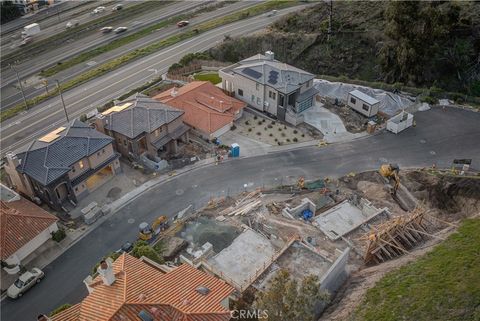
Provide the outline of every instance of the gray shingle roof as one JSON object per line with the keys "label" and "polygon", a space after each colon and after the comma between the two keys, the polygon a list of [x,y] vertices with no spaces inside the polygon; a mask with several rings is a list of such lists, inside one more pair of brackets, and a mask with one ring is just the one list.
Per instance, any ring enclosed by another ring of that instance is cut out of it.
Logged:
{"label": "gray shingle roof", "polygon": [[112,138],[97,131],[86,124],[78,120],[73,120],[66,129],[58,134],[60,137],[48,143],[37,140],[33,141],[26,149],[17,151],[17,157],[22,161],[17,169],[21,172],[26,174],[43,185],[48,185],[70,171],[71,166],[85,157],[89,156],[112,142]]}
{"label": "gray shingle roof", "polygon": [[314,78],[314,75],[305,71],[274,59],[270,60],[265,56],[261,54],[256,55],[243,60],[231,66],[224,69],[224,71],[239,74],[255,81],[274,88],[283,93],[289,93],[297,89],[306,82]]}
{"label": "gray shingle roof", "polygon": [[137,94],[133,99],[124,103],[131,102],[133,105],[119,112],[115,112],[108,115],[108,122],[105,128],[119,133],[130,138],[134,138],[143,133],[150,133],[165,124],[169,123],[183,115],[184,111],[173,108],[162,103],[145,95]]}

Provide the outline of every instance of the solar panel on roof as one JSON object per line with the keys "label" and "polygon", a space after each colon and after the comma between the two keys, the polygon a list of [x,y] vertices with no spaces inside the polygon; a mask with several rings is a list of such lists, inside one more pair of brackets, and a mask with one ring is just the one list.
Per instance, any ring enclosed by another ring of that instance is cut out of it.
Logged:
{"label": "solar panel on roof", "polygon": [[280,74],[276,71],[272,71],[274,70],[270,71],[269,76],[268,82],[272,84],[276,84],[278,79],[278,74]]}
{"label": "solar panel on roof", "polygon": [[257,71],[247,67],[248,68],[243,69],[243,73],[247,75],[256,79],[259,79],[262,75],[261,73]]}

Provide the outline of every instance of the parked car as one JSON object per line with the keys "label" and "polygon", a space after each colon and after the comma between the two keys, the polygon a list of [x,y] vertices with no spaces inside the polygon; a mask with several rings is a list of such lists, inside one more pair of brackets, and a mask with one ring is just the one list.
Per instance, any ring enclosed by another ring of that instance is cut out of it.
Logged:
{"label": "parked car", "polygon": [[33,269],[22,274],[7,290],[7,294],[9,298],[15,299],[20,297],[29,289],[34,285],[38,283],[43,279],[45,275],[43,271],[38,268],[33,268]]}
{"label": "parked car", "polygon": [[124,32],[128,30],[128,28],[126,27],[119,27],[115,29],[114,32],[118,34]]}
{"label": "parked car", "polygon": [[93,10],[93,14],[96,14],[101,13],[105,11],[105,7],[104,6],[101,6],[97,7],[97,8]]}
{"label": "parked car", "polygon": [[121,246],[122,247],[115,252],[117,253],[124,253],[124,252],[128,253],[133,249],[133,245],[132,243],[127,241],[128,242],[126,242]]}
{"label": "parked car", "polygon": [[79,21],[75,20],[74,20],[67,22],[66,27],[67,29],[78,26],[79,25]]}
{"label": "parked car", "polygon": [[103,33],[108,33],[112,32],[113,28],[114,27],[107,26],[109,27],[104,27],[99,30]]}
{"label": "parked car", "polygon": [[184,21],[179,21],[177,24],[178,27],[183,27],[188,25],[189,23],[189,21],[183,20]]}
{"label": "parked car", "polygon": [[122,4],[119,4],[115,5],[112,9],[112,11],[117,11],[122,9],[123,7],[123,5]]}

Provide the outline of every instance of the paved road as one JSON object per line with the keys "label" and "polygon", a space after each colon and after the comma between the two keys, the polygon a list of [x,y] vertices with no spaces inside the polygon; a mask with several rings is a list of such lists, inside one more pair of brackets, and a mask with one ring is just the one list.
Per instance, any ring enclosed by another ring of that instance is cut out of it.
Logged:
{"label": "paved road", "polygon": [[[110,33],[106,34],[96,31],[85,36],[72,42],[67,40],[65,43],[45,52],[40,53],[36,56],[17,65],[16,68],[22,80],[62,60],[67,59],[80,53],[107,43],[113,40],[127,36],[132,33],[167,18],[181,13],[202,5],[202,2],[188,1],[182,1],[166,6],[164,6],[157,2],[157,6],[152,7],[152,11],[139,15],[129,16],[128,19],[123,19],[110,24],[109,25],[115,28],[121,26],[129,27],[129,31],[121,34]],[[1,81],[2,79],[2,96],[6,97],[18,92],[18,90],[9,85],[16,85],[17,79],[13,71],[10,68],[6,67],[2,69]],[[111,14],[110,10],[103,14]]]}
{"label": "paved road", "polygon": [[[156,31],[129,44],[100,55],[85,63],[79,64],[48,78],[49,88],[54,88],[55,84],[54,80],[58,79],[61,83],[75,77],[82,73],[94,68],[101,64],[139,48],[144,47],[159,40],[184,31],[185,29],[174,26],[170,26]],[[190,20],[190,29],[200,23],[223,16],[254,5],[259,2],[247,1],[241,1],[226,5],[226,6],[212,12],[208,12]],[[1,109],[7,108],[23,102],[21,94],[17,88],[17,81],[10,86],[2,87],[2,92]],[[192,9],[193,2],[187,2],[165,11],[161,14],[156,15],[156,19],[162,19],[171,15],[176,15],[184,12],[185,8]],[[45,92],[45,88],[42,86],[36,88],[32,86],[28,88],[24,87],[27,99],[32,98]],[[32,68],[39,68],[32,65]]]}
{"label": "paved road", "polygon": [[[95,4],[84,3],[77,1],[63,1],[48,8],[43,8],[34,14],[26,15],[2,25],[1,32],[1,37],[9,36],[30,23],[38,23],[42,22],[44,25],[49,26],[65,19],[94,5]],[[60,16],[60,19],[57,17]]]}
{"label": "paved road", "polygon": [[[204,33],[196,37],[174,45],[142,59],[126,65],[107,74],[92,80],[65,93],[64,97],[68,112],[72,119],[97,107],[144,83],[157,77],[166,71],[170,65],[178,61],[187,53],[204,51],[222,41],[226,35],[234,36],[247,34],[263,29],[276,18],[260,16],[230,24]],[[1,134],[2,155],[11,150],[15,150],[31,141],[35,137],[37,137],[65,123],[65,118],[60,99],[56,97],[40,104],[26,113],[17,116],[2,123]],[[276,17],[298,10],[300,6],[279,11]]]}
{"label": "paved road", "polygon": [[[209,198],[228,194],[232,195],[244,190],[244,184],[249,184],[248,190],[263,186],[276,186],[281,182],[292,181],[301,176],[311,179],[325,177],[338,177],[353,171],[357,172],[375,169],[384,161],[397,162],[401,168],[431,166],[434,162],[439,166],[450,166],[452,158],[473,158],[475,167],[480,168],[480,125],[480,114],[453,108],[437,109],[415,114],[417,126],[406,130],[399,135],[385,133],[348,143],[344,143],[321,148],[316,147],[270,154],[263,156],[233,160],[219,165],[202,168],[177,177],[173,177],[171,181],[157,186],[114,214],[73,246],[56,260],[45,268],[46,279],[18,301],[4,300],[1,305],[1,317],[2,321],[32,320],[39,313],[48,312],[61,304],[79,302],[87,293],[82,281],[97,261],[105,254],[120,247],[123,242],[135,239],[137,232],[137,225],[143,221],[151,221],[160,215],[172,216],[192,203],[196,209],[205,205]],[[129,219],[134,219],[134,223],[129,223]]]}

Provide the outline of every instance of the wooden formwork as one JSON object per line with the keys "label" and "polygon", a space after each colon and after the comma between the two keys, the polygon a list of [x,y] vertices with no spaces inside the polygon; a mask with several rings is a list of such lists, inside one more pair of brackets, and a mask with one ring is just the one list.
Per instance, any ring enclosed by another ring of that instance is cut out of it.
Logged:
{"label": "wooden formwork", "polygon": [[427,232],[427,222],[425,219],[426,211],[422,206],[418,206],[412,211],[406,215],[394,218],[385,223],[378,226],[373,232],[369,232],[365,238],[367,241],[367,248],[364,259],[366,264],[373,263],[380,263],[401,255],[409,253],[408,249],[412,248],[419,242],[432,235]]}

